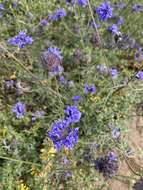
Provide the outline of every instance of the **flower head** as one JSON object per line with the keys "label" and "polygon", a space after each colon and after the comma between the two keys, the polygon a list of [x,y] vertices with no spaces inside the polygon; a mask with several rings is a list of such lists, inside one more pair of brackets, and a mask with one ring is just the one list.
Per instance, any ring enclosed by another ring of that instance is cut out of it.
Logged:
{"label": "flower head", "polygon": [[119,18],[117,22],[118,27],[119,26],[123,24],[124,22],[124,18],[123,17],[119,17]]}
{"label": "flower head", "polygon": [[54,13],[49,15],[49,20],[52,21],[57,21],[63,18],[67,15],[65,9],[64,8],[60,8],[58,9],[54,12]]}
{"label": "flower head", "polygon": [[141,80],[143,80],[143,71],[139,71],[136,75],[137,78]]}
{"label": "flower head", "polygon": [[61,73],[62,73],[63,69],[64,68],[60,65],[61,63],[61,61],[63,57],[62,57],[60,49],[56,47],[50,47],[45,51],[43,52],[41,56],[42,62],[42,63],[46,68],[49,72],[49,75],[53,77]]}
{"label": "flower head", "polygon": [[109,68],[109,73],[112,79],[116,79],[118,77],[118,73],[117,69],[111,68],[110,70]]}
{"label": "flower head", "polygon": [[61,60],[63,59],[63,56],[60,54],[62,54],[59,48],[55,47],[49,47],[47,51],[49,53],[51,53],[55,55],[56,56]]}
{"label": "flower head", "polygon": [[42,19],[40,22],[40,26],[46,26],[48,24],[48,20],[46,19]]}
{"label": "flower head", "polygon": [[25,31],[20,31],[18,35],[8,40],[8,42],[10,45],[17,46],[20,48],[23,48],[27,45],[31,45],[33,41],[32,37],[28,36]]}
{"label": "flower head", "polygon": [[87,0],[77,0],[78,5],[82,7],[86,7],[87,5]]}
{"label": "flower head", "polygon": [[16,118],[19,119],[22,117],[23,117],[23,116],[25,113],[25,104],[21,102],[17,102],[14,106],[13,105],[12,112],[16,114]]}
{"label": "flower head", "polygon": [[77,104],[81,97],[80,95],[75,95],[72,99],[75,105],[76,104]]}
{"label": "flower head", "polygon": [[84,88],[85,94],[92,93],[90,94],[95,94],[96,92],[96,87],[93,85],[91,85],[85,84]]}
{"label": "flower head", "polygon": [[94,164],[95,162],[95,169],[99,171],[99,172],[103,174],[103,176],[107,179],[113,177],[116,173],[118,168],[117,157],[112,151],[111,153],[109,153],[106,155],[102,157],[98,157],[95,161]]}
{"label": "flower head", "polygon": [[112,17],[112,9],[110,5],[110,3],[105,1],[105,2],[100,5],[96,10],[96,12],[98,15],[100,20],[102,21],[106,21],[107,19]]}
{"label": "flower head", "polygon": [[114,139],[118,139],[120,136],[120,129],[118,128],[114,128],[111,133],[112,133],[113,140]]}
{"label": "flower head", "polygon": [[70,128],[69,123],[67,120],[61,120],[54,122],[52,125],[52,130],[49,132],[48,133],[49,138],[53,141],[54,144],[57,151],[60,151],[62,148],[64,146],[69,149],[72,149],[73,148],[76,143],[77,145],[78,137],[78,132],[79,128]]}
{"label": "flower head", "polygon": [[111,25],[113,26],[108,27],[108,29],[113,35],[118,34],[119,30],[118,31],[118,26],[115,24]]}
{"label": "flower head", "polygon": [[97,65],[97,71],[101,74],[107,74],[108,72],[108,67],[107,69],[106,65],[100,64],[101,65]]}
{"label": "flower head", "polygon": [[139,4],[134,4],[132,7],[132,11],[137,13],[143,11],[143,5]]}
{"label": "flower head", "polygon": [[3,10],[4,8],[4,4],[2,3],[0,3],[0,10]]}
{"label": "flower head", "polygon": [[81,113],[77,108],[77,106],[67,106],[65,110],[64,110],[66,121],[67,119],[69,123],[75,123],[79,122],[81,117]]}

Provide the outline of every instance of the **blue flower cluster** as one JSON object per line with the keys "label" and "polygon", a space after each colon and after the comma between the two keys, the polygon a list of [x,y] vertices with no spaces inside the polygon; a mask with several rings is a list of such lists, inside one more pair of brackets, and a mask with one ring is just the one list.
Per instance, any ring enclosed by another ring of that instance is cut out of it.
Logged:
{"label": "blue flower cluster", "polygon": [[76,106],[67,106],[67,107],[64,112],[65,112],[65,118],[63,120],[59,120],[53,123],[52,126],[52,130],[49,132],[48,133],[49,138],[52,140],[57,151],[60,151],[62,148],[64,146],[69,149],[71,149],[73,148],[76,143],[77,145],[78,139],[78,132],[79,128],[72,128],[69,126],[73,123],[76,123],[80,121],[81,115],[80,111],[78,110]]}
{"label": "blue flower cluster", "polygon": [[93,85],[89,85],[86,83],[84,87],[85,94],[90,94],[88,93],[92,94],[95,94],[96,92],[96,87]]}
{"label": "blue flower cluster", "polygon": [[63,57],[59,48],[55,47],[50,47],[45,51],[43,52],[41,58],[42,58],[42,62],[46,68],[47,70],[48,68],[49,74],[52,78],[53,77],[57,75],[62,73],[63,69],[63,67],[61,65],[61,61],[63,58]]}
{"label": "blue flower cluster", "polygon": [[58,9],[54,12],[54,13],[49,15],[48,18],[50,21],[57,21],[63,18],[67,15],[65,9],[64,8],[60,8]]}
{"label": "blue flower cluster", "polygon": [[19,34],[12,38],[8,40],[8,42],[10,45],[17,46],[20,48],[23,48],[27,45],[31,45],[33,41],[32,37],[28,36],[25,31],[20,31]]}
{"label": "blue flower cluster", "polygon": [[112,7],[111,7],[109,2],[105,1],[105,2],[101,4],[97,9],[96,7],[96,12],[98,16],[101,21],[106,21],[107,19],[112,17]]}
{"label": "blue flower cluster", "polygon": [[104,75],[109,74],[110,75],[112,79],[116,79],[117,78],[119,73],[117,69],[113,68],[109,68],[109,69],[104,65],[102,64],[97,66],[97,70],[99,73]]}
{"label": "blue flower cluster", "polygon": [[77,0],[78,5],[82,7],[86,7],[88,3],[87,4],[87,0]]}
{"label": "blue flower cluster", "polygon": [[25,105],[25,104],[21,102],[18,102],[13,106],[12,111],[12,112],[16,114],[16,118],[18,119],[22,118],[25,113],[25,108],[26,110]]}
{"label": "blue flower cluster", "polygon": [[109,152],[108,154],[102,157],[98,157],[94,162],[95,166],[95,169],[99,171],[99,172],[103,174],[103,176],[107,179],[113,177],[116,173],[118,169],[118,164],[117,160],[118,161],[117,157],[114,152]]}

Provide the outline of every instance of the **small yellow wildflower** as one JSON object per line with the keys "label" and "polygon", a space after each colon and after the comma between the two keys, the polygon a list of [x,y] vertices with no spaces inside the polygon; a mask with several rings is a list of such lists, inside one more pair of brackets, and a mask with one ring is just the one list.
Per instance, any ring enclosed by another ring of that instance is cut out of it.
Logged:
{"label": "small yellow wildflower", "polygon": [[96,96],[92,95],[91,94],[90,99],[93,103],[95,103],[101,99],[99,96]]}
{"label": "small yellow wildflower", "polygon": [[16,72],[14,72],[10,77],[11,80],[13,80],[17,78],[16,76]]}
{"label": "small yellow wildflower", "polygon": [[48,84],[48,80],[44,79],[46,80],[41,80],[41,84],[45,86]]}

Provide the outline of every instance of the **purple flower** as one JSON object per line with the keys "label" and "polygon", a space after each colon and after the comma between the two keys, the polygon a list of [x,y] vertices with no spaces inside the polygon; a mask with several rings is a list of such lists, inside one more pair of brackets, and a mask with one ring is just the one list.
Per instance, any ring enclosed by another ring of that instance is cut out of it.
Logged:
{"label": "purple flower", "polygon": [[77,0],[78,5],[82,7],[86,7],[87,5],[87,0]]}
{"label": "purple flower", "polygon": [[108,29],[111,33],[115,35],[116,34],[119,32],[118,27],[116,24],[111,25],[113,26],[108,27]]}
{"label": "purple flower", "polygon": [[109,152],[108,155],[109,161],[113,162],[111,161],[117,161],[117,155],[113,152]]}
{"label": "purple flower", "polygon": [[59,48],[55,47],[49,47],[47,51],[47,53],[51,53],[55,55],[56,56],[61,60],[63,59],[63,55],[62,57],[61,52]]}
{"label": "purple flower", "polygon": [[119,18],[117,22],[118,27],[119,26],[123,24],[124,22],[124,18],[123,17],[119,17]]}
{"label": "purple flower", "polygon": [[126,4],[124,3],[119,2],[115,2],[113,6],[114,8],[118,9],[122,9],[126,7]]}
{"label": "purple flower", "polygon": [[17,102],[14,106],[13,105],[12,112],[16,114],[16,118],[18,119],[22,118],[25,113],[25,104],[21,102]]}
{"label": "purple flower", "polygon": [[134,4],[132,7],[132,11],[137,13],[143,11],[143,5],[139,4]]}
{"label": "purple flower", "polygon": [[20,31],[18,35],[8,40],[8,42],[10,45],[17,46],[20,48],[23,48],[27,45],[31,45],[33,41],[32,37],[28,36],[25,31]]}
{"label": "purple flower", "polygon": [[60,8],[58,9],[52,14],[50,14],[48,18],[49,18],[49,20],[53,21],[57,21],[65,17],[66,16],[66,12],[64,8]]}
{"label": "purple flower", "polygon": [[3,10],[4,8],[4,4],[2,3],[0,3],[0,10]]}
{"label": "purple flower", "polygon": [[80,121],[81,116],[81,112],[78,110],[77,106],[67,106],[65,110],[64,111],[66,120],[70,123],[76,123]]}
{"label": "purple flower", "polygon": [[114,139],[118,139],[120,136],[120,129],[118,128],[114,128],[111,133],[112,133],[113,140]]}
{"label": "purple flower", "polygon": [[52,140],[57,151],[60,151],[62,148],[64,146],[69,149],[72,149],[73,148],[76,143],[77,145],[78,139],[78,132],[79,128],[70,128],[69,126],[69,122],[66,120],[61,120],[54,122],[52,125],[52,130],[49,132],[48,133],[49,138]]}
{"label": "purple flower", "polygon": [[137,49],[139,50],[136,52],[134,57],[135,61],[142,62],[143,60],[143,51],[141,47]]}
{"label": "purple flower", "polygon": [[100,20],[102,21],[106,21],[107,19],[112,17],[112,9],[110,5],[110,3],[105,1],[105,2],[100,5],[96,10],[96,12],[98,15]]}
{"label": "purple flower", "polygon": [[143,71],[139,71],[136,75],[137,78],[141,80],[143,80]]}
{"label": "purple flower", "polygon": [[5,87],[5,89],[9,90],[14,88],[14,81],[12,80],[6,80],[4,85]]}
{"label": "purple flower", "polygon": [[76,0],[66,0],[67,5],[71,4],[75,4],[76,2]]}
{"label": "purple flower", "polygon": [[66,81],[64,76],[62,76],[64,75],[60,76],[59,80],[61,84],[67,84],[67,81]]}
{"label": "purple flower", "polygon": [[96,92],[96,87],[93,85],[91,85],[85,84],[84,88],[85,94],[92,93],[90,94],[95,94]]}
{"label": "purple flower", "polygon": [[97,65],[97,71],[101,74],[107,74],[108,73],[108,69],[105,65],[101,64],[102,65]]}
{"label": "purple flower", "polygon": [[72,98],[72,99],[75,105],[76,104],[77,104],[81,97],[80,95],[77,95]]}
{"label": "purple flower", "polygon": [[60,65],[58,65],[58,66],[53,69],[53,70],[49,72],[49,74],[51,77],[55,77],[57,75],[61,74],[63,71],[63,67]]}
{"label": "purple flower", "polygon": [[17,2],[12,2],[12,7],[15,8],[17,7]]}
{"label": "purple flower", "polygon": [[111,69],[113,68],[109,69],[109,73],[112,79],[116,79],[118,77],[118,73],[117,69]]}
{"label": "purple flower", "polygon": [[99,171],[99,172],[103,174],[103,176],[107,179],[113,177],[116,173],[118,169],[118,164],[117,160],[118,162],[116,155],[114,154],[113,156],[113,153],[108,153],[108,154],[102,157],[98,157],[94,162],[95,166],[95,169]]}
{"label": "purple flower", "polygon": [[40,26],[46,26],[48,24],[48,20],[46,19],[42,19],[40,22]]}

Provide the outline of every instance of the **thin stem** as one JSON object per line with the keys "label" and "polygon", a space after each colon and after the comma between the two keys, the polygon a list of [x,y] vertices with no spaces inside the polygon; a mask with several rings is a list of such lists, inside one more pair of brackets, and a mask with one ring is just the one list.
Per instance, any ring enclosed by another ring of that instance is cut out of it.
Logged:
{"label": "thin stem", "polygon": [[8,161],[18,162],[24,164],[32,165],[36,165],[41,167],[41,164],[39,164],[27,161],[20,160],[7,157],[3,156],[0,156],[1,159],[10,160]]}

